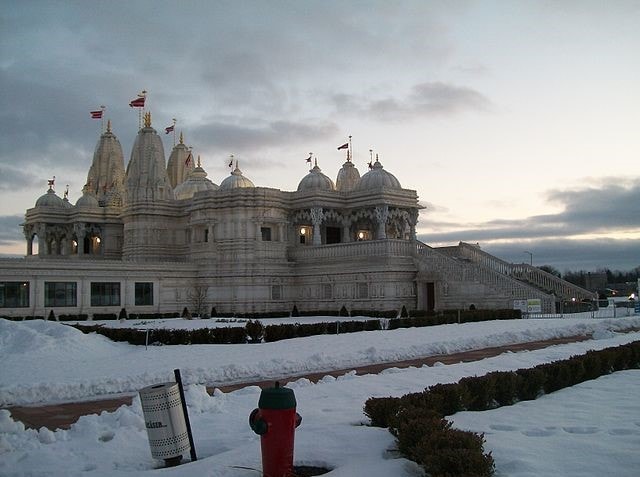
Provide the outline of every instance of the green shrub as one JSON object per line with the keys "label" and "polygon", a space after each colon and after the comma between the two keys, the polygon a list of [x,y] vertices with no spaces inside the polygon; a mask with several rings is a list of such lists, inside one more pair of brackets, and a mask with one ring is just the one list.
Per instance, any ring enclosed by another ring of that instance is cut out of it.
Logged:
{"label": "green shrub", "polygon": [[400,409],[400,398],[387,397],[385,398],[370,398],[365,402],[364,409],[364,413],[371,421],[371,425],[375,427],[391,427],[391,420]]}
{"label": "green shrub", "polygon": [[245,325],[246,333],[249,337],[252,343],[260,343],[264,335],[264,327],[262,323],[257,320],[253,321],[249,320]]}

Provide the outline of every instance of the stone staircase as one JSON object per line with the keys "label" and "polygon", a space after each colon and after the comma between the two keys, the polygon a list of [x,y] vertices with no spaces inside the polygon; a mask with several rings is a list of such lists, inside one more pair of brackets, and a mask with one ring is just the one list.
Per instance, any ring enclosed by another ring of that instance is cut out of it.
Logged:
{"label": "stone staircase", "polygon": [[527,264],[513,264],[502,260],[483,251],[479,247],[461,241],[458,246],[446,247],[441,247],[434,249],[442,254],[460,261],[465,261],[493,271],[516,280],[521,283],[529,285],[546,294],[554,296],[556,300],[573,300],[577,301],[598,299],[596,294],[559,278],[549,273]]}

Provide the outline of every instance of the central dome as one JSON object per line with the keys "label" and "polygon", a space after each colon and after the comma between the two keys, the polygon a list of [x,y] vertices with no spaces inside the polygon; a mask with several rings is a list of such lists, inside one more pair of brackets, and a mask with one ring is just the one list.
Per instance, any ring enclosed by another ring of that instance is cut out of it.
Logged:
{"label": "central dome", "polygon": [[224,179],[220,185],[220,190],[225,190],[241,188],[254,188],[255,186],[251,180],[243,176],[241,171],[236,163],[236,168],[232,171],[230,176]]}
{"label": "central dome", "polygon": [[212,190],[217,190],[219,187],[207,178],[207,173],[200,165],[200,158],[198,158],[198,166],[191,171],[186,181],[179,184],[174,190],[175,198],[179,200],[188,199],[194,196],[196,192]]}
{"label": "central dome", "polygon": [[56,193],[51,186],[48,191],[43,195],[37,199],[35,206],[38,207],[56,207],[65,208],[65,203],[64,205],[63,199],[56,195]]}
{"label": "central dome", "polygon": [[384,170],[382,165],[376,156],[376,161],[373,165],[370,171],[363,175],[354,189],[359,191],[383,188],[391,188],[400,189],[402,188],[397,178],[392,174]]}
{"label": "central dome", "polygon": [[301,180],[298,186],[297,191],[330,190],[336,190],[333,181],[327,176],[321,172],[321,170],[316,163],[312,170]]}

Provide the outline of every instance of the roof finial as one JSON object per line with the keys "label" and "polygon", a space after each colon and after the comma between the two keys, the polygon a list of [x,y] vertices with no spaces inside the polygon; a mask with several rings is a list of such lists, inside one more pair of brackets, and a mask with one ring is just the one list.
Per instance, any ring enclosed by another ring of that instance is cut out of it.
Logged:
{"label": "roof finial", "polygon": [[151,111],[144,113],[144,127],[151,127]]}
{"label": "roof finial", "polygon": [[109,133],[113,132],[111,130],[111,122],[110,118],[107,122],[107,128],[106,132]]}
{"label": "roof finial", "polygon": [[68,201],[69,190],[69,186],[67,183],[66,188],[64,194],[64,199],[67,199]]}
{"label": "roof finial", "polygon": [[201,166],[201,159],[199,154],[198,156],[197,167],[200,168]]}
{"label": "roof finial", "polygon": [[55,179],[56,179],[55,175],[51,178],[53,179],[49,179],[48,182],[49,190],[53,191],[54,189],[55,183]]}
{"label": "roof finial", "polygon": [[180,133],[179,142],[180,144],[184,144],[183,134],[182,130]]}
{"label": "roof finial", "polygon": [[317,167],[318,167],[317,164],[317,157],[315,157],[314,160],[314,166]]}

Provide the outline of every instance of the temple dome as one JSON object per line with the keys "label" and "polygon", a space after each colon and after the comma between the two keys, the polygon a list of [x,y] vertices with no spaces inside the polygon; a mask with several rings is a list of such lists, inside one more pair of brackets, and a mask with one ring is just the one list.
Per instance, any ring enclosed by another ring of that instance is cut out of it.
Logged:
{"label": "temple dome", "polygon": [[241,188],[254,188],[255,186],[251,180],[243,176],[241,171],[236,164],[236,168],[232,171],[230,176],[224,179],[220,185],[219,190],[225,190]]}
{"label": "temple dome", "polygon": [[195,166],[192,155],[188,147],[184,143],[184,138],[181,132],[179,143],[173,147],[167,165],[167,173],[171,186],[175,189],[180,184],[184,182],[189,178],[189,174],[194,170]]}
{"label": "temple dome", "polygon": [[343,192],[347,192],[355,189],[360,181],[360,175],[358,170],[351,161],[347,160],[343,165],[341,169],[339,170],[336,182],[336,190]]}
{"label": "temple dome", "polygon": [[386,188],[402,189],[402,186],[394,175],[384,170],[382,165],[376,157],[376,162],[373,164],[372,169],[362,176],[355,189],[360,191],[365,190],[377,189],[385,187]]}
{"label": "temple dome", "polygon": [[219,187],[207,178],[207,172],[199,165],[194,169],[193,169],[187,179],[187,180],[176,186],[174,192],[175,198],[179,200],[188,199],[194,196],[198,192],[202,191],[217,190]]}
{"label": "temple dome", "polygon": [[76,206],[79,207],[90,208],[94,208],[99,207],[99,203],[96,197],[90,192],[88,187],[86,185],[83,190],[83,194],[76,202]]}
{"label": "temple dome", "polygon": [[43,195],[37,199],[35,206],[38,207],[53,207],[66,208],[63,199],[56,195],[55,191],[50,187],[48,191]]}
{"label": "temple dome", "polygon": [[317,163],[312,169],[300,182],[297,189],[299,191],[328,190],[335,190],[335,186],[333,182],[329,177],[322,173]]}

